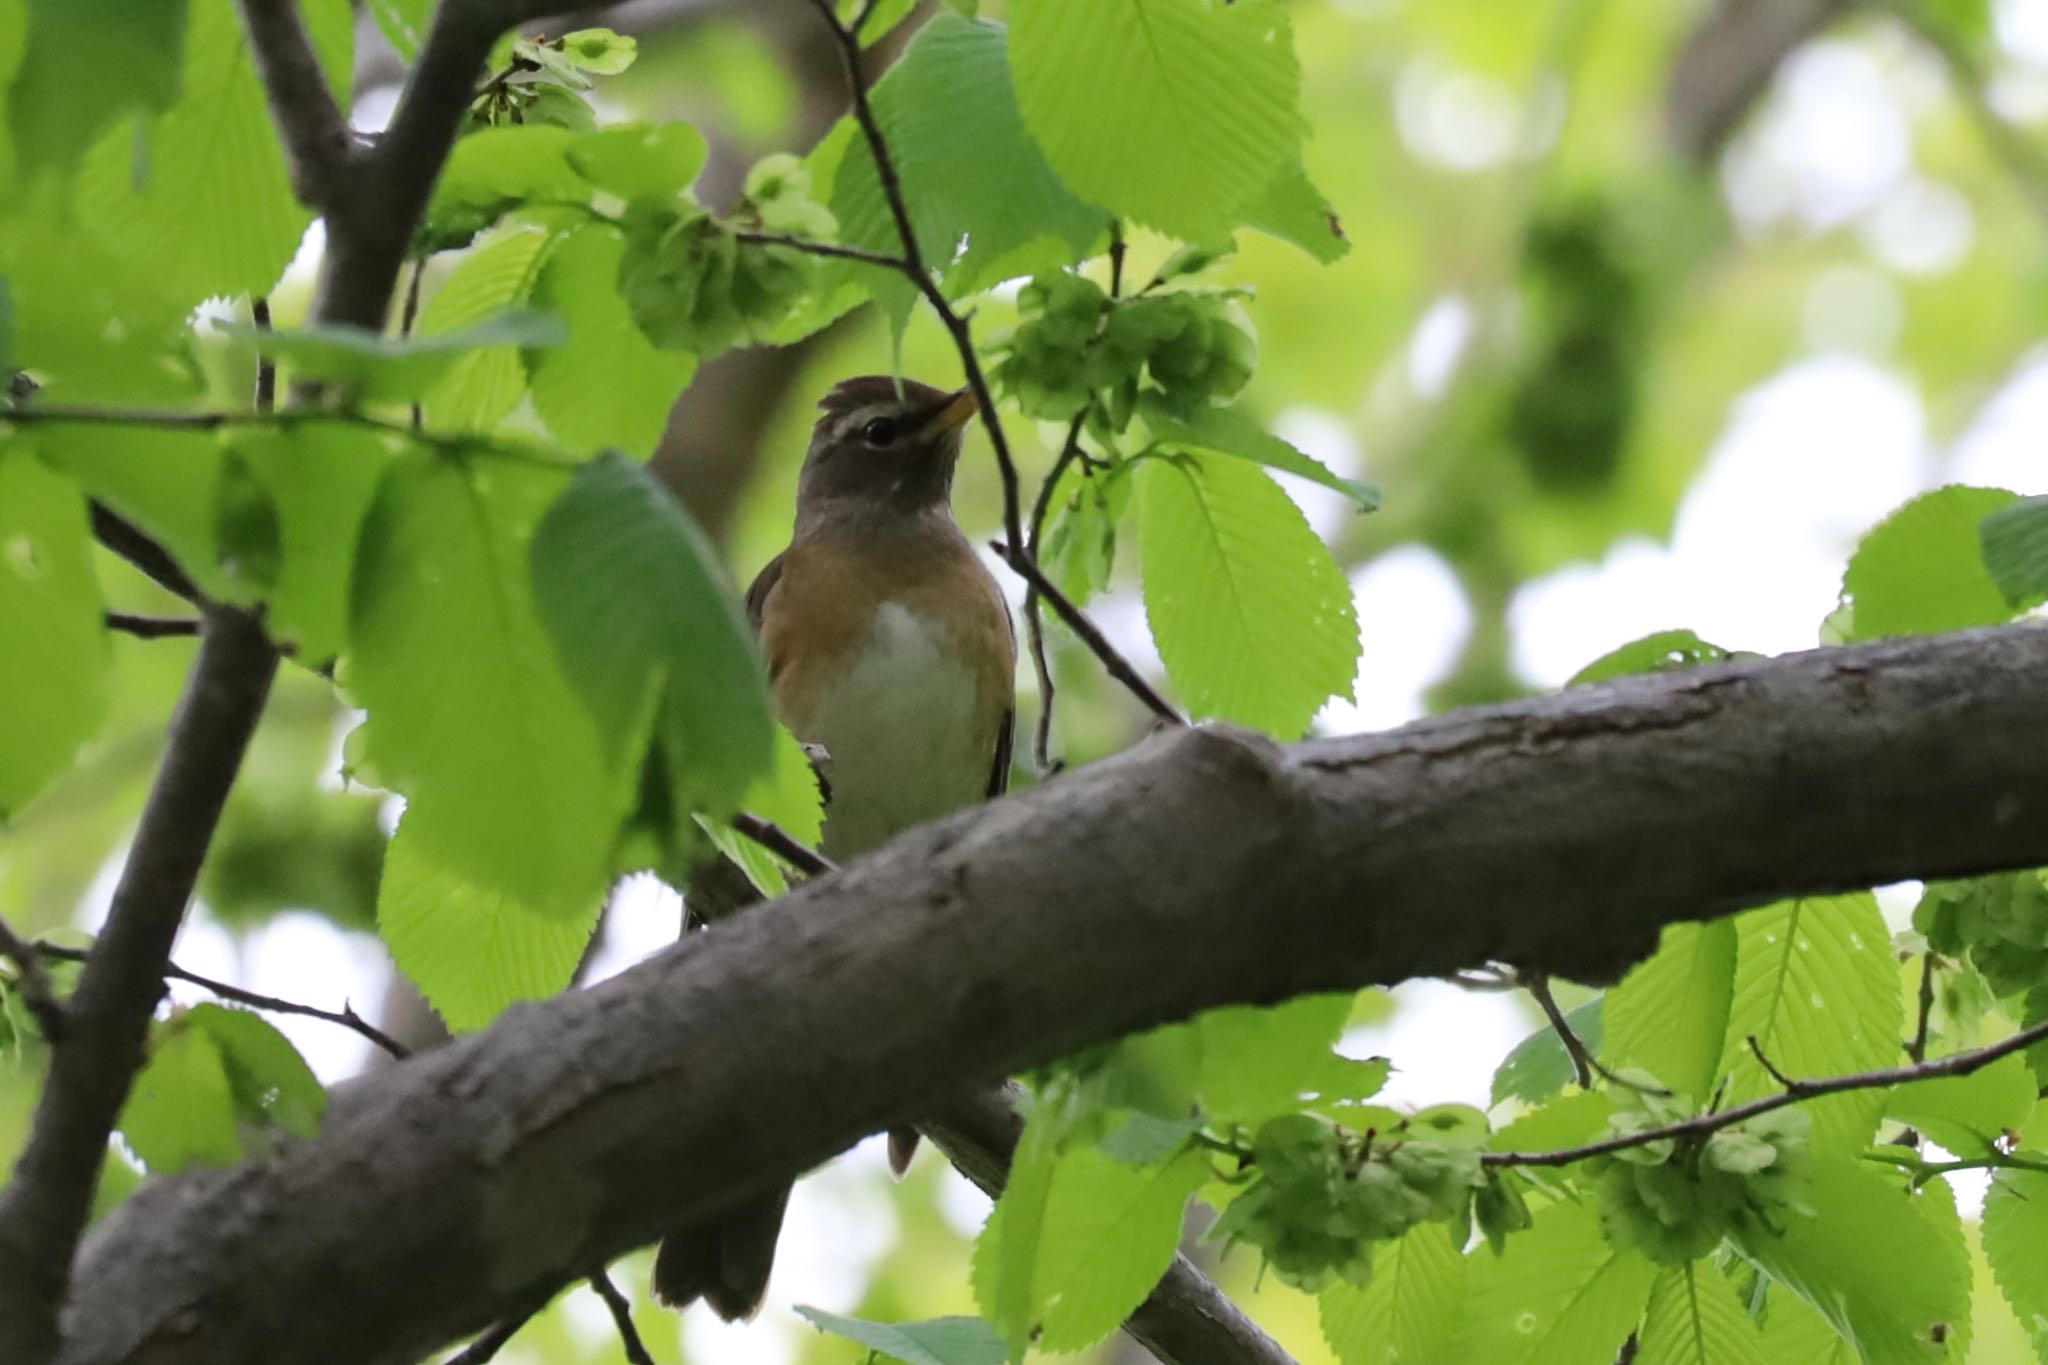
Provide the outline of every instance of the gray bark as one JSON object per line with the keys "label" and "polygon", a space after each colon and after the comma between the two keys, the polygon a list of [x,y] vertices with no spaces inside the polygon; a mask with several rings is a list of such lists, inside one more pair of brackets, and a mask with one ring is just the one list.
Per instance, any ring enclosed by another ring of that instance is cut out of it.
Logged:
{"label": "gray bark", "polygon": [[785,1178],[890,1122],[936,1111],[964,1088],[1202,1008],[1397,981],[1496,960],[1579,979],[1610,978],[1651,946],[1660,927],[1794,895],[2048,863],[2048,631],[2021,626],[1657,675],[1438,718],[1383,735],[1282,746],[1220,727],[1159,735],[1124,756],[911,833],[844,871],[696,937],[597,987],[513,1010],[495,1027],[341,1090],[322,1134],[269,1160],[152,1183],[89,1239],[64,1320],[66,1362],[400,1362],[479,1327],[703,1210]]}

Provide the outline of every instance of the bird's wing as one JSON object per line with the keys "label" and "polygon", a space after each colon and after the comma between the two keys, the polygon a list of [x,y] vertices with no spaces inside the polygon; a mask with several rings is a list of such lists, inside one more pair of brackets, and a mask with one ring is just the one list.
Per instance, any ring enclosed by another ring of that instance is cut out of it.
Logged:
{"label": "bird's wing", "polygon": [[991,800],[1006,793],[1011,769],[1014,734],[1015,710],[1013,705],[1005,709],[999,725],[992,766],[987,785],[986,796]]}
{"label": "bird's wing", "polygon": [[778,554],[763,567],[747,590],[745,601],[747,616],[757,635],[761,630],[767,598],[782,576],[786,551]]}

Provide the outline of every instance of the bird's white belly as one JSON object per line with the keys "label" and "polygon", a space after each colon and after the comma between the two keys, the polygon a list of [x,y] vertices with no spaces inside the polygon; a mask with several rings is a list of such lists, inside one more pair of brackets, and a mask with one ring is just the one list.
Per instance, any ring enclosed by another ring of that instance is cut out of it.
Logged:
{"label": "bird's white belly", "polygon": [[831,795],[822,844],[829,857],[847,859],[877,846],[903,830],[975,802],[984,795],[993,755],[993,737],[980,713],[975,673],[948,648],[943,628],[894,601],[880,606],[849,667],[803,716],[789,717],[798,738],[826,748]]}

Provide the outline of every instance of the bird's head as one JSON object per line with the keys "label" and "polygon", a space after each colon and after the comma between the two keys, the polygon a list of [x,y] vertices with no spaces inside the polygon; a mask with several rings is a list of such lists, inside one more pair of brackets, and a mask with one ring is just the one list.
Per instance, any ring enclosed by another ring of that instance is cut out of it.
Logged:
{"label": "bird's head", "polygon": [[914,511],[947,506],[964,427],[978,409],[971,390],[945,391],[918,382],[867,375],[837,384],[824,398],[799,481],[799,510],[864,505]]}

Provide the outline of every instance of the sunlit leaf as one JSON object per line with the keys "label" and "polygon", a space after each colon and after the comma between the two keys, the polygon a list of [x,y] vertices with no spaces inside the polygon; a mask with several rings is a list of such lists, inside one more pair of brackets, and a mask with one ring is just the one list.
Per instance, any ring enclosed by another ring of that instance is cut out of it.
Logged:
{"label": "sunlit leaf", "polygon": [[[423,338],[460,332],[506,310],[524,307],[531,299],[545,258],[555,239],[543,230],[520,228],[505,232],[466,256],[422,310],[417,331]],[[526,376],[517,346],[506,343],[468,351],[441,375],[425,395],[424,405],[429,426],[446,431],[489,431],[514,410],[526,392]]]}
{"label": "sunlit leaf", "polygon": [[1400,1365],[1407,1362],[1447,1359],[1458,1328],[1470,1263],[1457,1251],[1441,1225],[1425,1222],[1375,1252],[1370,1283],[1362,1288],[1339,1279],[1318,1296],[1322,1335],[1342,1365]]}
{"label": "sunlit leaf", "polygon": [[451,874],[540,910],[580,917],[602,886],[615,832],[636,771],[610,762],[587,708],[565,681],[530,600],[526,570],[529,540],[544,508],[562,484],[559,473],[517,464],[413,453],[389,466],[363,525],[347,623],[352,651],[350,686],[369,711],[369,759],[408,800],[410,837]]}
{"label": "sunlit leaf", "polygon": [[1652,1290],[1636,1358],[1640,1365],[1765,1365],[1759,1325],[1745,1311],[1733,1287],[1708,1261],[1663,1270]]}
{"label": "sunlit leaf", "polygon": [[1729,651],[1703,640],[1689,629],[1656,632],[1616,648],[1585,666],[1567,682],[1566,686],[1578,686],[1626,676],[1684,668],[1721,661],[1734,657]]}
{"label": "sunlit leaf", "polygon": [[551,996],[567,987],[589,943],[602,903],[602,892],[593,892],[572,912],[553,906],[539,910],[452,873],[413,833],[410,813],[387,848],[378,903],[378,931],[396,963],[453,1031],[482,1029],[514,1002]]}
{"label": "sunlit leaf", "polygon": [[2001,623],[2013,617],[2014,607],[1986,568],[1979,528],[1991,514],[2018,502],[2018,495],[2003,490],[1952,485],[1915,497],[1872,529],[1863,539],[1849,563],[1843,582],[1843,599],[1853,607],[1851,641],[1930,633]]}
{"label": "sunlit leaf", "polygon": [[1011,60],[1023,119],[1056,172],[1076,194],[1121,215],[1177,236],[1198,238],[1230,229],[1281,169],[1297,162],[1304,126],[1297,105],[1300,77],[1285,6],[1270,0],[1217,4],[1202,0],[1132,0],[1112,5],[1093,0],[1025,0],[1014,7]]}
{"label": "sunlit leaf", "polygon": [[101,596],[92,565],[86,506],[76,487],[41,465],[22,441],[0,442],[0,640],[0,756],[0,826],[15,816],[27,802],[72,764],[81,746],[97,732],[108,707],[111,652],[102,620]]}
{"label": "sunlit leaf", "polygon": [[1572,1365],[1611,1360],[1639,1318],[1658,1269],[1639,1254],[1614,1250],[1602,1235],[1597,1214],[1589,1204],[1554,1204],[1538,1211],[1531,1227],[1509,1239],[1504,1255],[1474,1258],[1466,1297],[1465,1330],[1451,1359],[1496,1361],[1497,1365]]}
{"label": "sunlit leaf", "polygon": [[1141,407],[1147,425],[1161,444],[1172,449],[1193,450],[1237,457],[1305,479],[1346,495],[1362,510],[1375,510],[1381,501],[1377,490],[1358,481],[1341,476],[1270,432],[1253,418],[1234,408],[1204,407],[1177,413],[1150,399]]}
{"label": "sunlit leaf", "polygon": [[[1982,1230],[1984,1250],[1999,1288],[2022,1326],[2027,1330],[2037,1357],[2048,1362],[2048,1172],[2007,1168],[1995,1173],[1983,1207]],[[2024,1159],[2041,1161],[2040,1153],[2027,1152]]]}
{"label": "sunlit leaf", "polygon": [[902,1323],[880,1323],[845,1317],[799,1304],[794,1311],[821,1331],[842,1337],[908,1365],[1004,1365],[1009,1353],[1006,1344],[990,1325],[978,1317],[953,1317]]}
{"label": "sunlit leaf", "polygon": [[1284,739],[1299,738],[1322,705],[1333,697],[1349,697],[1360,648],[1356,613],[1348,581],[1296,506],[1263,471],[1239,460],[1187,456],[1147,461],[1140,471],[1140,541],[1147,618],[1170,677],[1193,712],[1259,728]]}
{"label": "sunlit leaf", "polygon": [[1657,953],[1634,968],[1607,997],[1605,1037],[1598,1053],[1610,1067],[1638,1067],[1656,1077],[1660,1084],[1702,1106],[1711,1099],[1716,1070],[1725,1042],[1736,971],[1738,934],[1733,920],[1725,919],[1704,923],[1666,926]]}
{"label": "sunlit leaf", "polygon": [[465,361],[482,361],[485,352],[511,347],[548,348],[563,345],[569,334],[561,318],[526,308],[509,308],[468,326],[434,335],[397,338],[343,325],[274,330],[235,325],[217,328],[240,351],[269,358],[288,367],[292,379],[321,381],[363,402],[402,402],[424,398]]}

